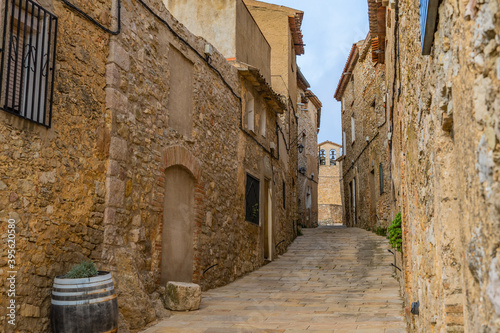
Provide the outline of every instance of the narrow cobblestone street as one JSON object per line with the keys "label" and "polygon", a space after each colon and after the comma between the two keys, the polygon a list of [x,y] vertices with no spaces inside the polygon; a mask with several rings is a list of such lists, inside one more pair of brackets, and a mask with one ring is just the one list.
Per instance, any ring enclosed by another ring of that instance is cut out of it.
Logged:
{"label": "narrow cobblestone street", "polygon": [[199,311],[182,313],[176,312],[171,317],[148,329],[143,333],[189,332],[221,333],[254,332],[383,332],[387,333],[406,332],[398,283],[392,276],[392,256],[387,251],[387,240],[370,232],[355,228],[331,227],[321,227],[316,229],[304,229],[304,236],[298,238],[290,247],[288,252],[275,261],[248,275],[226,286],[203,293],[203,300]]}

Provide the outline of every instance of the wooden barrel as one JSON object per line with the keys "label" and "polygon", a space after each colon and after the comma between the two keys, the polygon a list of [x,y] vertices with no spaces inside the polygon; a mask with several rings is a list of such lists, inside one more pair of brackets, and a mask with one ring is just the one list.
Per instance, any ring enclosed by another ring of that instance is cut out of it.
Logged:
{"label": "wooden barrel", "polygon": [[54,281],[51,301],[52,305],[52,328],[54,333],[100,333],[117,332],[118,322],[118,307],[117,300],[111,275],[109,272],[99,271],[99,275],[91,278],[74,279],[64,278],[64,276],[57,276]]}

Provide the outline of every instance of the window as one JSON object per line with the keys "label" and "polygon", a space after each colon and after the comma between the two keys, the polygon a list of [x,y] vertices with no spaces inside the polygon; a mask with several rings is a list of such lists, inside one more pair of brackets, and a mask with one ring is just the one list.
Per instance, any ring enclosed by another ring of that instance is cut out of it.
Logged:
{"label": "window", "polygon": [[261,136],[266,137],[267,121],[267,110],[264,108],[261,113],[260,118],[260,124],[259,129]]}
{"label": "window", "polygon": [[379,174],[380,190],[380,194],[383,194],[384,192],[384,180],[383,169],[383,165],[384,164],[380,163],[379,168]]}
{"label": "window", "polygon": [[249,91],[247,94],[246,108],[247,112],[247,127],[249,131],[255,131],[255,101],[253,96]]}
{"label": "window", "polygon": [[421,35],[422,55],[430,55],[431,50],[433,42],[436,25],[438,10],[439,0],[420,0],[420,11],[421,31]]}
{"label": "window", "polygon": [[332,149],[330,151],[330,165],[336,165],[336,150]]}
{"label": "window", "polygon": [[323,149],[321,149],[319,154],[320,164],[321,165],[326,165],[326,157],[325,150]]}
{"label": "window", "polygon": [[354,116],[351,116],[351,133],[352,143],[356,142],[355,141],[355,123]]}
{"label": "window", "polygon": [[260,184],[259,180],[255,178],[248,174],[247,173],[246,186],[246,221],[259,225],[259,204]]}
{"label": "window", "polygon": [[5,0],[5,4],[2,51],[0,70],[0,108],[5,111],[47,127],[51,127],[52,97],[54,77],[57,17],[47,11],[32,0]]}

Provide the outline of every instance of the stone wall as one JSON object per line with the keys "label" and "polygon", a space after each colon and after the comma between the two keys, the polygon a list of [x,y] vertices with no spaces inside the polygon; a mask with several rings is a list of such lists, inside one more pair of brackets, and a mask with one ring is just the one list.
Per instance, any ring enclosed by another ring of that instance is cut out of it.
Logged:
{"label": "stone wall", "polygon": [[[387,228],[391,221],[391,194],[389,182],[390,166],[389,160],[388,125],[386,119],[386,106],[384,97],[385,87],[385,66],[381,64],[373,64],[371,56],[371,40],[368,38],[353,45],[354,57],[349,59],[352,73],[343,84],[341,80],[342,89],[336,96],[337,100],[342,100],[342,125],[344,133],[344,154],[342,176],[344,193],[345,215],[344,223],[348,226],[354,226],[373,230],[379,227]],[[354,138],[352,126],[354,120]]]}
{"label": "stone wall", "polygon": [[[340,168],[340,163],[336,160],[341,156],[342,150],[342,146],[332,142],[327,141],[318,145],[317,148],[318,152],[324,151],[324,165],[320,163],[319,170],[318,201],[319,207],[318,212],[318,223],[321,225],[331,225],[337,223],[342,223],[342,203],[340,181],[341,181]],[[336,152],[332,156],[332,151]]]}
{"label": "stone wall", "polygon": [[[0,230],[2,244],[0,258],[0,329],[11,330],[11,326],[6,322],[6,306],[8,301],[6,284],[7,268],[6,239],[8,218],[16,220],[16,331],[21,332],[49,332],[50,301],[53,278],[68,271],[72,265],[85,258],[100,261],[104,236],[105,184],[110,137],[111,115],[105,104],[106,70],[109,36],[101,30],[67,9],[60,1],[41,1],[45,8],[55,13],[59,18],[58,40],[52,120],[52,128],[46,128],[0,110]],[[87,3],[87,8],[110,25],[110,1]]]}
{"label": "stone wall", "polygon": [[[170,175],[180,172],[186,181],[193,184],[191,234],[182,233],[193,241],[192,261],[192,279],[206,289],[225,284],[263,264],[263,226],[255,226],[245,221],[245,204],[240,157],[248,168],[262,160],[259,170],[271,169],[277,209],[273,239],[280,244],[274,254],[283,253],[295,237],[296,197],[293,190],[296,182],[289,164],[296,160],[296,155],[271,161],[272,167],[266,167],[266,151],[253,140],[242,140],[242,85],[238,71],[216,51],[207,62],[204,53],[206,41],[193,35],[170,15],[160,0],[145,1],[123,0],[121,4],[121,32],[115,36],[109,35],[58,1],[47,4],[59,18],[59,30],[52,128],[46,129],[0,111],[0,138],[3,153],[0,157],[0,220],[11,218],[17,220],[17,294],[18,332],[49,331],[50,292],[54,276],[66,273],[72,265],[88,258],[96,262],[100,269],[111,271],[115,282],[120,312],[120,332],[136,331],[164,315],[161,302],[162,256],[170,255],[164,244],[170,223],[168,192]],[[116,24],[116,2],[100,1],[84,8],[96,13],[103,23]],[[5,282],[1,282],[0,328],[5,326]],[[276,141],[276,118],[268,117],[268,139]],[[281,185],[284,180],[287,190],[283,206]],[[7,262],[2,258],[0,272],[4,277]],[[0,230],[5,236],[7,224],[1,223]],[[247,148],[252,155],[244,155]]]}
{"label": "stone wall", "polygon": [[318,109],[311,100],[305,97],[305,91],[301,91],[302,101],[305,106],[299,108],[298,130],[299,136],[297,144],[304,145],[303,152],[298,154],[298,169],[305,168],[304,174],[299,171],[298,180],[298,202],[299,224],[309,228],[318,226],[318,176],[319,172],[318,165],[317,142],[318,125]]}
{"label": "stone wall", "polygon": [[319,211],[318,216],[318,225],[326,225],[343,224],[343,215],[342,205],[320,204],[318,210]]}
{"label": "stone wall", "polygon": [[[399,16],[395,9],[389,10],[388,50],[386,59],[392,115],[390,119],[394,134],[392,157],[394,191],[398,209],[402,212],[404,237],[403,260],[404,266],[403,287],[407,308],[407,316],[412,329],[419,332],[445,331],[450,332],[495,332],[500,330],[500,291],[498,238],[500,230],[498,226],[500,197],[499,182],[500,95],[499,24],[499,4],[497,0],[475,1],[454,1],[444,0],[438,6],[438,22],[434,36],[433,50],[429,56],[421,56],[419,5],[417,1],[399,2]],[[420,316],[412,316],[409,312],[410,303],[420,301]]]}

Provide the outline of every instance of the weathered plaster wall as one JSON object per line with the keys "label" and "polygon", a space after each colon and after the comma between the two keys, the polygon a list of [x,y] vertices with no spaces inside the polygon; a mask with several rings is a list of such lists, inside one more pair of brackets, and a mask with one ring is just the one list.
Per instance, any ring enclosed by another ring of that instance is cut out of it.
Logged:
{"label": "weathered plaster wall", "polygon": [[208,0],[191,1],[163,0],[166,7],[174,17],[182,23],[194,34],[198,36],[202,36],[216,47],[218,51],[228,58],[236,57],[236,34],[237,18],[236,13],[238,0]]}
{"label": "weathered plaster wall", "polygon": [[292,36],[288,19],[289,15],[294,15],[294,10],[286,7],[273,5],[251,0],[244,0],[245,4],[260,28],[271,47],[271,64],[272,84],[274,89],[279,93],[285,96],[289,96],[293,104],[294,113],[297,109],[296,102],[297,100],[297,72],[295,59],[296,59]]}
{"label": "weathered plaster wall", "polygon": [[271,84],[271,47],[269,43],[248,9],[242,0],[236,0],[236,41],[236,58],[237,60],[251,65],[259,69],[263,77]]}
{"label": "weathered plaster wall", "polygon": [[204,38],[211,43],[228,59],[234,58],[238,61],[248,64],[260,69],[262,74],[268,82],[271,82],[270,62],[271,60],[271,49],[269,44],[248,10],[242,0],[214,0],[182,1],[164,0],[167,9],[183,24],[193,33]]}
{"label": "weathered plaster wall", "polygon": [[[397,72],[394,88],[390,81],[391,98],[394,102],[392,123],[394,134],[392,158],[394,187],[398,205],[402,212],[404,236],[404,289],[408,312],[412,302],[420,300],[420,316],[407,315],[413,330],[420,332],[495,332],[500,330],[500,294],[498,252],[499,227],[499,159],[499,88],[499,4],[497,0],[475,1],[445,1],[439,4],[439,17],[431,56],[422,56],[420,49],[420,19],[418,1],[399,2],[399,57],[394,57],[394,30],[388,32],[390,48],[386,58],[387,68],[393,68],[395,59],[399,59],[401,72]],[[396,26],[394,10],[391,15],[392,27]],[[401,94],[396,93],[401,86]]]}

